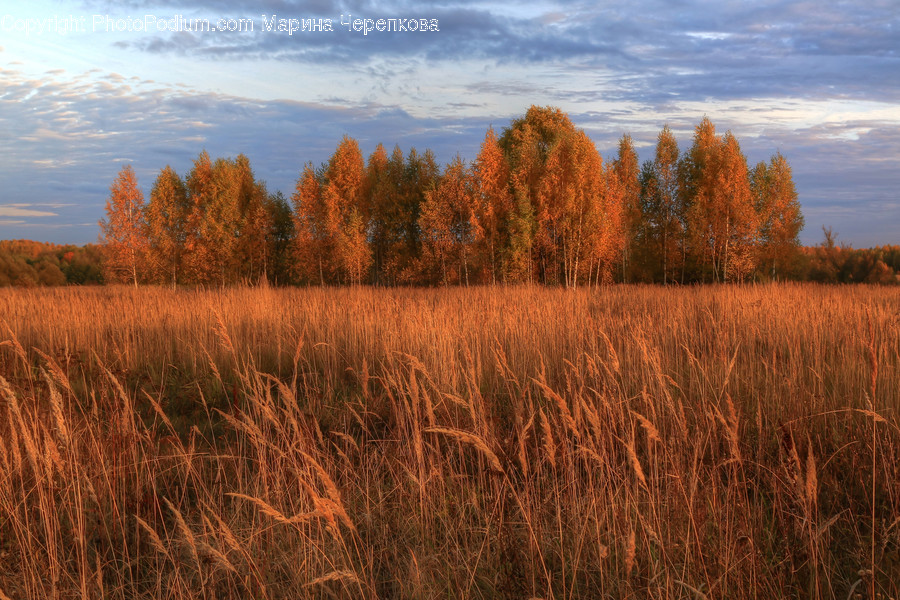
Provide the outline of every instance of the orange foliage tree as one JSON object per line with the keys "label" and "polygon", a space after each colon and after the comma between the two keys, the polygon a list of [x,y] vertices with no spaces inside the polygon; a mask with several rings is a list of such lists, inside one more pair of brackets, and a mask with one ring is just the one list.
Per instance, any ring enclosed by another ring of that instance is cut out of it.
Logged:
{"label": "orange foliage tree", "polygon": [[161,284],[170,281],[173,287],[178,283],[186,235],[186,223],[189,207],[186,188],[182,180],[170,166],[166,166],[158,175],[150,194],[150,200],[146,208],[146,218],[148,229],[149,245],[148,262],[154,281]]}
{"label": "orange foliage tree", "polygon": [[383,144],[378,144],[368,160],[366,168],[366,180],[365,201],[371,234],[371,243],[373,283],[378,284],[383,283],[383,275],[386,259],[390,256],[393,243],[389,223],[389,213],[394,210],[397,203],[397,190],[396,181],[400,180],[400,173],[402,173],[403,157],[402,151],[396,147],[394,151],[394,158],[389,158]]}
{"label": "orange foliage tree", "polygon": [[238,276],[244,281],[253,283],[267,280],[270,257],[269,252],[269,237],[273,224],[273,218],[268,201],[269,197],[265,184],[256,180],[248,158],[241,153],[229,166],[231,177],[238,189],[237,198],[237,206],[238,210],[236,247]]}
{"label": "orange foliage tree", "polygon": [[[519,221],[514,229],[519,235],[528,231],[527,217],[532,217],[532,272],[537,272],[544,283],[559,283],[572,287],[576,286],[587,261],[589,274],[596,264],[597,274],[609,269],[610,251],[615,255],[622,250],[621,213],[622,194],[607,198],[601,158],[593,144],[584,132],[575,128],[567,116],[557,108],[532,106],[523,119],[515,120],[500,139],[511,170],[511,189],[516,202]],[[521,249],[527,248],[529,244],[523,242]]]}
{"label": "orange foliage tree", "polygon": [[132,283],[137,286],[143,275],[145,261],[148,247],[147,228],[144,213],[144,195],[138,187],[136,175],[131,165],[124,165],[110,188],[110,195],[106,204],[106,218],[99,221],[101,231],[100,239],[103,249],[106,281]]}
{"label": "orange foliage tree", "polygon": [[640,169],[637,152],[635,151],[633,141],[630,135],[623,135],[619,143],[618,152],[613,164],[613,175],[617,178],[617,182],[621,192],[621,199],[622,209],[621,213],[622,247],[622,280],[627,282],[631,258],[636,250],[635,246],[638,242],[638,232],[642,219]]}
{"label": "orange foliage tree", "polygon": [[426,192],[419,219],[422,242],[422,266],[426,281],[435,279],[426,274],[440,271],[441,284],[460,283],[469,284],[469,270],[475,245],[483,236],[482,228],[476,218],[474,203],[475,195],[470,171],[458,155],[447,167],[437,187]]}
{"label": "orange foliage tree", "polygon": [[369,224],[366,195],[368,185],[361,152],[355,139],[345,136],[338,146],[321,175],[316,173],[310,163],[303,171],[294,195],[296,242],[294,246],[299,276],[309,281],[317,270],[319,283],[344,281],[357,284],[366,279],[372,262],[372,253],[369,243]]}
{"label": "orange foliage tree", "polygon": [[758,218],[750,189],[747,163],[736,138],[731,132],[727,132],[722,140],[720,151],[720,162],[718,172],[718,182],[715,209],[715,238],[714,269],[717,279],[724,281],[744,281],[756,268],[757,248]]}
{"label": "orange foliage tree", "polygon": [[332,252],[332,262],[339,279],[345,279],[354,284],[362,283],[372,263],[372,254],[368,242],[368,223],[366,217],[364,194],[366,186],[363,156],[355,139],[345,136],[332,156],[325,174],[326,184],[322,191],[322,196],[325,212],[325,226]]}
{"label": "orange foliage tree", "polygon": [[328,236],[325,224],[324,207],[322,203],[320,180],[310,162],[304,168],[292,198],[294,210],[294,230],[293,253],[295,272],[299,279],[304,282],[318,281],[323,285],[325,281],[325,252]]}
{"label": "orange foliage tree", "polygon": [[759,220],[760,264],[769,278],[776,279],[780,270],[787,269],[799,255],[799,246],[798,235],[804,224],[790,166],[787,161],[780,153],[776,153],[767,164],[763,162],[758,163],[751,173],[750,180],[751,187]]}
{"label": "orange foliage tree", "polygon": [[641,250],[646,262],[646,269],[652,279],[666,283],[677,281],[682,263],[684,244],[684,215],[679,198],[679,184],[678,173],[679,151],[674,135],[666,124],[657,138],[654,159],[646,161],[642,170],[641,178],[643,211],[639,231]]}
{"label": "orange foliage tree", "polygon": [[216,283],[223,285],[236,282],[239,277],[238,243],[242,222],[240,207],[244,179],[242,161],[219,158],[213,163],[205,151],[194,161],[194,167],[188,177],[187,182],[191,212],[188,219],[187,260],[192,279],[195,283]]}
{"label": "orange foliage tree", "polygon": [[681,156],[674,135],[667,125],[658,135],[654,158],[640,168],[634,142],[627,134],[619,140],[616,157],[605,166],[591,139],[558,108],[532,106],[523,117],[512,121],[499,137],[489,128],[471,167],[458,156],[441,172],[431,151],[405,153],[397,146],[389,156],[380,143],[365,162],[357,142],[345,135],[328,161],[318,169],[307,163],[295,185],[292,211],[280,193],[270,196],[264,183],[256,180],[247,157],[213,160],[202,151],[184,182],[169,166],[160,172],[145,211],[131,168],[124,169],[113,186],[102,228],[111,280],[140,281],[144,262],[156,281],[195,283],[269,282],[270,274],[281,284],[292,279],[317,284],[494,283],[539,282],[570,287],[614,281],[742,281],[752,277],[771,278],[800,266],[797,235],[804,224],[789,164],[779,153],[749,173],[738,140],[729,132],[720,137],[707,117],[695,127],[691,148]]}
{"label": "orange foliage tree", "polygon": [[495,283],[499,280],[504,281],[507,270],[503,265],[501,257],[509,242],[509,221],[513,207],[513,197],[509,188],[509,168],[493,128],[489,128],[473,168],[474,209],[483,234],[480,238],[479,250],[482,262],[488,270],[491,283]]}
{"label": "orange foliage tree", "polygon": [[736,138],[729,132],[721,138],[716,136],[714,124],[705,116],[695,130],[693,144],[681,163],[681,202],[684,207],[689,254],[701,279],[710,278],[715,281],[743,280],[755,268],[757,227],[758,221],[750,191],[747,165]]}

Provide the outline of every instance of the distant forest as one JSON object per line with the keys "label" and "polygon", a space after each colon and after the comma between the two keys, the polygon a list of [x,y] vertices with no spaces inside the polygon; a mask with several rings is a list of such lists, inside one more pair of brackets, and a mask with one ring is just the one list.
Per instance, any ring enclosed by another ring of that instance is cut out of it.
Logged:
{"label": "distant forest", "polygon": [[604,164],[592,141],[559,108],[533,107],[499,134],[488,130],[474,163],[456,158],[440,169],[431,151],[394,149],[390,154],[379,144],[366,161],[354,139],[345,136],[327,163],[303,167],[290,201],[255,178],[247,156],[213,159],[202,151],[184,179],[168,165],[159,172],[146,203],[132,168],[125,165],[111,186],[98,247],[61,247],[24,242],[0,244],[0,285],[45,285],[99,283],[214,285],[263,282],[279,285],[457,285],[528,282],[571,287],[618,282],[690,283],[795,280],[834,282],[898,283],[900,245],[860,250],[840,245],[827,228],[821,245],[804,249],[797,240],[804,223],[789,163],[780,153],[750,168],[732,132],[719,136],[708,117],[696,126],[691,147],[682,153],[668,126],[659,133],[654,157],[640,164],[630,135],[621,137],[616,156]]}
{"label": "distant forest", "polygon": [[24,287],[70,285],[91,285],[104,283],[102,267],[103,261],[102,249],[96,245],[77,246],[73,245],[61,245],[23,240],[0,241],[0,287],[13,286]]}

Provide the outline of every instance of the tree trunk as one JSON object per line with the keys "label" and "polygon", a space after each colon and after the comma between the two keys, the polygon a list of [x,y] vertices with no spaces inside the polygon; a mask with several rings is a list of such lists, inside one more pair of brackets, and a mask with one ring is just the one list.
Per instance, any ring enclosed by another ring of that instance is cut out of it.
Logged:
{"label": "tree trunk", "polygon": [[496,286],[496,260],[494,248],[494,239],[492,234],[490,240],[491,264],[492,284]]}
{"label": "tree trunk", "polygon": [[664,285],[667,285],[668,261],[668,230],[666,226],[664,226],[663,231],[663,281]]}
{"label": "tree trunk", "polygon": [[730,236],[730,219],[726,219],[726,225],[725,248],[724,254],[723,275],[723,281],[727,283],[728,279],[728,259]]}
{"label": "tree trunk", "polygon": [[132,260],[131,258],[133,280],[135,288],[137,289],[138,285],[137,273],[136,266],[136,252],[132,247],[131,252]]}
{"label": "tree trunk", "polygon": [[465,276],[465,283],[466,287],[469,287],[469,280],[467,260],[467,254],[464,249],[463,254],[463,261]]}

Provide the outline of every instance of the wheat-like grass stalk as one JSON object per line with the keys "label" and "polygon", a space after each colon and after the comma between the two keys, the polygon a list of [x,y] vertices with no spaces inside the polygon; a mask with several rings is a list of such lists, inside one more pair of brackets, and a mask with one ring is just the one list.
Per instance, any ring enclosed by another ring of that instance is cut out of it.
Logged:
{"label": "wheat-like grass stalk", "polygon": [[197,541],[192,531],[187,524],[182,514],[167,498],[163,497],[162,499],[174,516],[179,530],[184,540],[184,544],[197,566],[198,570],[200,569],[200,561],[198,551],[198,546]]}
{"label": "wheat-like grass stalk", "polygon": [[625,445],[629,461],[636,476],[640,483],[646,488],[648,488],[647,480],[644,472],[635,450],[633,437]]}
{"label": "wheat-like grass stalk", "polygon": [[580,438],[580,432],[573,416],[564,398],[549,387],[546,382],[540,379],[531,379],[543,392],[548,399],[553,401],[557,408],[561,417],[569,432],[576,438]]}
{"label": "wheat-like grass stalk", "polygon": [[548,460],[551,464],[555,464],[556,460],[556,452],[557,448],[553,436],[551,427],[549,421],[542,408],[539,408],[538,413],[541,423],[541,427],[543,434],[543,446],[544,452]]}
{"label": "wheat-like grass stalk", "polygon": [[292,520],[260,498],[253,497],[245,494],[234,492],[228,492],[228,496],[245,500],[257,506],[260,512],[280,523],[285,524],[290,524]]}
{"label": "wheat-like grass stalk", "polygon": [[636,554],[636,535],[634,529],[630,529],[626,543],[625,554],[625,579],[631,578],[631,574],[635,564]]}
{"label": "wheat-like grass stalk", "polygon": [[69,392],[69,393],[74,395],[74,391],[68,378],[56,361],[38,348],[34,348],[35,352],[44,359],[47,368],[56,380],[56,382]]}
{"label": "wheat-like grass stalk", "polygon": [[336,570],[315,579],[307,583],[304,587],[311,587],[334,581],[345,581],[359,584],[361,582],[358,576],[354,572],[347,570]]}
{"label": "wheat-like grass stalk", "polygon": [[351,531],[355,532],[356,528],[351,519],[343,503],[339,490],[331,477],[320,463],[312,456],[304,452],[300,453],[313,468],[324,487],[327,495],[333,505],[333,510],[341,520]]}
{"label": "wheat-like grass stalk", "polygon": [[62,405],[62,398],[52,380],[45,370],[41,369],[42,375],[47,383],[50,394],[50,405],[56,428],[57,434],[65,449],[70,445],[69,429],[67,425]]}
{"label": "wheat-like grass stalk", "polygon": [[18,435],[22,440],[26,450],[25,454],[31,466],[34,477],[39,478],[41,473],[38,466],[41,455],[37,448],[33,437],[22,414],[18,400],[8,381],[4,377],[0,376],[0,389],[6,397],[9,406],[18,423]]}
{"label": "wheat-like grass stalk", "polygon": [[168,551],[156,531],[145,521],[139,515],[133,515],[137,523],[149,536],[151,544],[155,550],[161,554],[168,555]]}
{"label": "wheat-like grass stalk", "polygon": [[523,476],[528,477],[529,466],[527,454],[527,442],[530,430],[532,429],[534,422],[535,416],[533,413],[528,421],[522,429],[518,437],[518,457]]}
{"label": "wheat-like grass stalk", "polygon": [[28,366],[29,363],[27,354],[18,339],[15,333],[6,321],[3,319],[3,324],[10,338],[0,343],[0,347],[7,345],[11,346],[18,357],[24,366]]}
{"label": "wheat-like grass stalk", "polygon": [[235,347],[229,334],[222,314],[216,309],[215,314],[216,327],[215,331],[221,343],[232,357],[237,361],[237,354]]}
{"label": "wheat-like grass stalk", "polygon": [[660,442],[661,438],[660,434],[656,427],[645,417],[639,413],[631,409],[631,414],[637,419],[642,427],[645,431],[649,442]]}
{"label": "wheat-like grass stalk", "polygon": [[198,541],[198,550],[212,559],[214,563],[218,565],[222,568],[233,573],[237,574],[238,572],[236,568],[228,559],[225,555],[208,543],[203,541]]}
{"label": "wheat-like grass stalk", "polygon": [[145,397],[150,403],[155,413],[159,416],[170,432],[174,433],[175,429],[172,423],[164,411],[162,407],[146,390],[142,390]]}
{"label": "wheat-like grass stalk", "polygon": [[809,506],[811,511],[815,510],[817,504],[818,492],[818,482],[816,464],[811,440],[809,440],[808,445],[806,466],[805,487],[805,499]]}
{"label": "wheat-like grass stalk", "polygon": [[501,473],[505,472],[499,459],[495,453],[491,450],[482,438],[472,433],[456,429],[437,427],[432,427],[425,430],[424,432],[440,434],[455,439],[460,442],[471,446],[477,450],[487,459],[488,463],[496,472]]}

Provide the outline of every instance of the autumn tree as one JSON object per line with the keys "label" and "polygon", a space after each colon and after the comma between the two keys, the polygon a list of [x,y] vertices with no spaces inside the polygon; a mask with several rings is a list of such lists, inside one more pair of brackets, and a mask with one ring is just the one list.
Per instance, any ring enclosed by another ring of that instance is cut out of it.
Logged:
{"label": "autumn tree", "polygon": [[814,281],[826,283],[838,283],[845,279],[846,267],[851,249],[843,243],[837,245],[837,234],[829,227],[822,226],[824,241],[813,249],[813,259],[811,267],[810,278]]}
{"label": "autumn tree", "polygon": [[683,216],[678,199],[679,189],[678,170],[679,152],[677,142],[667,124],[657,137],[657,143],[653,160],[645,162],[641,175],[641,200],[643,211],[640,228],[640,239],[647,262],[652,263],[650,270],[656,280],[660,280],[665,284],[676,280],[682,255],[680,246],[683,241]]}
{"label": "autumn tree", "polygon": [[[523,118],[514,120],[504,131],[499,142],[510,167],[510,183],[517,213],[516,218],[521,224],[516,230],[517,239],[514,246],[520,250],[528,248],[531,256],[512,256],[511,263],[521,265],[513,280],[527,280],[524,266],[528,261],[527,281],[536,271],[543,283],[559,283],[563,274],[560,268],[561,261],[558,255],[560,237],[556,222],[559,212],[554,204],[555,198],[546,191],[541,193],[547,166],[548,157],[561,138],[576,131],[567,115],[557,108],[531,106]],[[526,215],[533,219],[533,226],[526,222]]]}
{"label": "autumn tree", "polygon": [[628,281],[628,274],[631,267],[630,263],[634,253],[642,218],[640,170],[637,153],[630,135],[623,135],[619,143],[617,155],[613,163],[613,174],[617,179],[618,189],[621,193],[621,229],[623,235],[621,257],[622,268],[621,273],[622,281]]}
{"label": "autumn tree", "polygon": [[261,282],[265,283],[269,281],[272,256],[269,237],[273,227],[273,216],[270,211],[270,195],[264,182],[255,181],[243,205],[240,220],[240,231],[237,251],[240,263],[240,270],[242,278],[249,282]]}
{"label": "autumn tree", "polygon": [[489,272],[489,280],[494,284],[499,279],[504,282],[507,270],[500,259],[508,246],[510,234],[509,225],[513,208],[513,197],[510,191],[509,180],[509,168],[493,128],[489,128],[473,168],[474,208],[477,220],[483,232],[480,238],[480,252]]}
{"label": "autumn tree", "polygon": [[352,283],[359,284],[367,273],[372,261],[371,250],[368,244],[368,225],[364,208],[365,175],[363,158],[356,141],[349,137],[345,136],[330,159],[325,175],[326,182],[322,191],[325,225],[333,269],[341,278],[345,278]]}
{"label": "autumn tree", "polygon": [[100,241],[103,247],[105,277],[109,281],[138,284],[142,277],[148,247],[147,228],[144,213],[144,195],[138,187],[137,178],[131,165],[125,165],[119,172],[110,189],[110,195],[106,204],[106,218],[100,220],[99,225],[101,230]]}
{"label": "autumn tree", "polygon": [[596,202],[592,204],[587,225],[591,269],[588,273],[588,282],[590,282],[590,274],[595,273],[594,280],[596,284],[612,282],[616,260],[621,254],[626,241],[625,218],[627,195],[631,192],[615,172],[613,164],[606,164],[605,175],[602,179],[602,190]]}
{"label": "autumn tree", "polygon": [[297,183],[295,191],[292,197],[294,212],[294,231],[293,254],[295,273],[302,282],[318,281],[322,286],[325,282],[325,269],[326,251],[329,238],[326,223],[325,208],[322,202],[322,197],[320,179],[311,163],[307,163]]}
{"label": "autumn tree", "polygon": [[441,284],[460,283],[469,284],[469,270],[475,244],[482,238],[483,231],[477,219],[473,204],[475,194],[473,188],[471,172],[458,155],[447,167],[437,186],[425,192],[425,200],[422,204],[419,223],[422,240],[422,262],[425,273],[440,270]]}
{"label": "autumn tree", "polygon": [[322,171],[317,174],[310,164],[304,169],[294,194],[296,243],[295,248],[299,274],[309,282],[314,271],[318,272],[319,283],[340,282],[360,283],[367,277],[372,261],[372,253],[369,244],[369,212],[365,196],[368,185],[361,152],[356,141],[345,135]]}
{"label": "autumn tree", "polygon": [[371,245],[373,268],[373,283],[378,284],[384,283],[383,276],[385,262],[391,251],[393,243],[391,227],[392,214],[398,201],[399,185],[403,168],[403,155],[399,147],[395,148],[393,159],[389,158],[383,145],[379,143],[368,159],[366,170],[366,203],[371,233]]}
{"label": "autumn tree", "polygon": [[[604,187],[602,161],[593,144],[583,131],[571,131],[560,137],[549,152],[537,196],[538,204],[541,208],[539,224],[541,238],[551,257],[556,257],[557,263],[556,267],[561,270],[561,280],[566,287],[576,287],[581,272],[579,268],[587,257],[595,258],[602,263],[608,256],[607,242],[612,242],[613,232],[603,215]],[[615,199],[617,204],[622,201],[622,195],[617,182],[615,190]]]}
{"label": "autumn tree", "polygon": [[267,204],[269,196],[265,183],[256,180],[248,158],[240,153],[229,166],[233,183],[237,188],[238,217],[237,222],[237,241],[236,245],[238,277],[247,282],[264,282],[268,280],[269,254],[269,247],[267,239],[272,223]]}
{"label": "autumn tree", "polygon": [[509,238],[508,245],[504,253],[504,277],[507,282],[514,283],[533,282],[534,274],[533,247],[537,226],[533,205],[525,189],[520,186],[511,186],[513,193],[513,205],[508,222]]}
{"label": "autumn tree", "polygon": [[684,278],[684,269],[691,269],[702,278],[714,269],[709,267],[714,261],[714,254],[716,247],[714,215],[717,196],[719,151],[721,144],[711,121],[705,116],[695,129],[692,145],[679,163],[679,204],[685,218],[685,234],[682,247],[684,253],[683,260],[682,282]]}
{"label": "autumn tree", "polygon": [[192,283],[201,283],[205,281],[208,268],[205,253],[206,247],[201,239],[202,233],[201,228],[207,206],[213,193],[212,172],[212,161],[208,153],[204,149],[193,162],[192,169],[188,174],[185,181],[187,192],[189,209],[185,224],[185,243],[184,264],[187,280]]}
{"label": "autumn tree", "polygon": [[213,164],[213,195],[210,202],[206,207],[204,218],[201,224],[201,239],[207,256],[211,258],[209,262],[211,276],[210,281],[217,281],[224,285],[238,281],[240,262],[237,250],[243,223],[241,212],[241,196],[243,192],[243,175],[235,161],[219,158]]}
{"label": "autumn tree", "polygon": [[715,238],[714,269],[717,279],[724,281],[744,281],[756,268],[757,248],[758,220],[749,183],[749,177],[746,159],[742,153],[736,138],[729,130],[722,139],[718,176],[717,194],[715,198],[714,234]]}
{"label": "autumn tree", "polygon": [[166,166],[158,175],[150,194],[150,200],[146,208],[146,215],[149,243],[149,265],[155,281],[161,283],[168,281],[175,287],[179,279],[186,237],[186,222],[189,212],[187,190],[183,181],[170,166]]}
{"label": "autumn tree", "polygon": [[338,234],[337,244],[341,268],[351,284],[359,285],[365,280],[372,263],[372,253],[368,242],[367,225],[360,209],[354,206],[349,212]]}
{"label": "autumn tree", "polygon": [[268,216],[267,221],[269,228],[266,235],[267,253],[267,275],[275,285],[284,285],[292,281],[291,270],[291,245],[294,238],[294,228],[293,215],[290,204],[281,192],[277,191],[268,195],[265,204],[265,209]]}
{"label": "autumn tree", "polygon": [[[621,206],[607,204],[602,161],[593,144],[583,131],[576,130],[567,116],[557,108],[532,106],[522,119],[515,120],[501,137],[500,144],[510,166],[510,179],[516,215],[510,223],[516,237],[523,236],[521,241],[511,236],[511,246],[520,250],[531,247],[532,272],[536,272],[544,283],[558,283],[575,287],[585,267],[585,260],[597,260],[598,269],[608,247],[615,247],[616,253],[621,250],[620,226]],[[616,202],[622,202],[622,195],[616,195]],[[527,234],[529,229],[534,233],[529,239]]]}
{"label": "autumn tree", "polygon": [[682,180],[681,196],[691,257],[701,279],[711,278],[715,281],[742,280],[755,269],[756,252],[757,217],[750,188],[746,160],[735,137],[728,131],[722,138],[716,137],[715,128],[708,118],[704,118],[695,130],[693,145],[680,164]]}
{"label": "autumn tree", "polygon": [[639,178],[641,190],[642,218],[635,232],[634,258],[632,275],[644,281],[663,281],[665,255],[662,245],[661,225],[659,215],[660,196],[659,191],[659,184],[654,167],[654,161],[649,159],[642,162]]}
{"label": "autumn tree", "polygon": [[409,151],[404,162],[402,152],[396,147],[388,163],[388,185],[390,192],[386,198],[388,202],[383,203],[378,218],[381,224],[383,239],[390,249],[383,265],[380,280],[390,284],[415,283],[420,272],[421,240],[419,225],[421,209],[426,193],[437,185],[441,172],[431,149],[420,154],[414,147]]}
{"label": "autumn tree", "polygon": [[198,283],[217,283],[224,285],[238,280],[239,262],[237,251],[239,236],[242,223],[240,205],[244,182],[241,166],[237,161],[219,158],[212,162],[205,150],[194,162],[194,166],[187,179],[187,184],[191,213],[188,219],[187,261],[194,281]]}
{"label": "autumn tree", "polygon": [[759,221],[760,266],[768,276],[774,279],[795,260],[799,252],[799,243],[798,236],[804,222],[791,172],[791,168],[787,161],[780,153],[776,153],[767,164],[763,162],[758,163],[751,173],[750,184]]}

